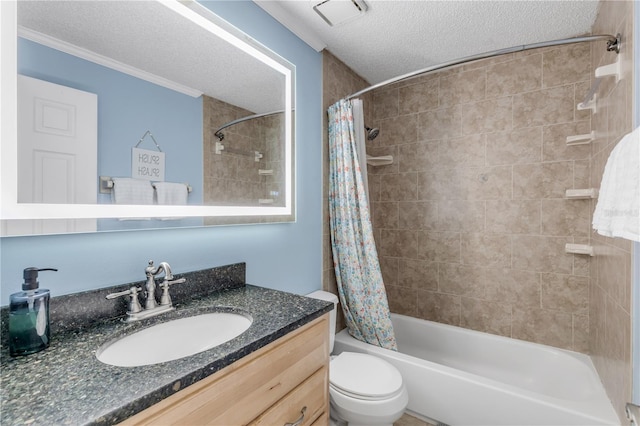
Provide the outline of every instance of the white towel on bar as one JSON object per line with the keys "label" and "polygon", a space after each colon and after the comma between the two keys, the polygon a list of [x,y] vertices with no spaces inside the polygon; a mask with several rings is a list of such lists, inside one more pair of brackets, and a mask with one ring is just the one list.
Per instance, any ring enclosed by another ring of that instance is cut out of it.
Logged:
{"label": "white towel on bar", "polygon": [[[188,189],[187,185],[183,183],[165,182],[155,182],[154,185],[156,192],[156,197],[158,205],[187,205]],[[159,220],[178,220],[182,217],[163,217]]]}
{"label": "white towel on bar", "polygon": [[154,191],[150,181],[130,178],[112,178],[114,185],[111,192],[112,196],[112,202],[115,204],[123,204],[144,205],[153,204]]}
{"label": "white towel on bar", "polygon": [[592,221],[593,229],[602,235],[609,237],[619,237],[640,242],[640,126],[632,132],[623,137],[614,148],[608,158],[603,175],[598,200]]}
{"label": "white towel on bar", "polygon": [[156,182],[152,185],[155,187],[157,198],[157,203],[160,205],[186,205],[188,197],[188,189],[187,185],[183,183],[165,182]]}

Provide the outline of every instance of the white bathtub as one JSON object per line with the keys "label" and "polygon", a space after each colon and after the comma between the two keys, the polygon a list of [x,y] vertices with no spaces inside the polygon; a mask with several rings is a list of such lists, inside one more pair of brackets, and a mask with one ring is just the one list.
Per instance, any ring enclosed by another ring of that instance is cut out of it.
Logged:
{"label": "white bathtub", "polygon": [[354,340],[345,329],[336,335],[334,354],[346,351],[369,353],[386,359],[399,369],[407,386],[410,397],[408,411],[427,419],[452,425],[620,425],[620,421],[614,411],[589,357],[579,353],[418,319],[401,315],[391,314],[399,349],[398,353]]}

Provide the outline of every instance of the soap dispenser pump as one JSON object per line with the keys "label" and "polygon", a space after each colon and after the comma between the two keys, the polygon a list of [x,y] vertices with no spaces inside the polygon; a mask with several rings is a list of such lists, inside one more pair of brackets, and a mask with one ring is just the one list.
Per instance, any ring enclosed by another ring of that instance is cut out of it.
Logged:
{"label": "soap dispenser pump", "polygon": [[49,307],[50,293],[48,289],[39,289],[38,271],[57,271],[57,269],[49,268],[39,269],[35,267],[30,267],[23,270],[24,282],[21,287],[23,291],[10,295],[9,318],[9,347],[11,356],[28,355],[42,350],[48,347],[50,342]]}

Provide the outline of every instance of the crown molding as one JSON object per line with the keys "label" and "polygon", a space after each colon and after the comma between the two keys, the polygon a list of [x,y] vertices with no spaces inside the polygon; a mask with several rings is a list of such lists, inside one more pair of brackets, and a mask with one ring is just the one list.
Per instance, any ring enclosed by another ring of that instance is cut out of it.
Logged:
{"label": "crown molding", "polygon": [[22,26],[18,26],[18,36],[54,49],[109,68],[132,76],[169,89],[195,98],[200,97],[203,93],[202,91],[180,84],[165,78],[123,63],[81,47],[72,44]]}

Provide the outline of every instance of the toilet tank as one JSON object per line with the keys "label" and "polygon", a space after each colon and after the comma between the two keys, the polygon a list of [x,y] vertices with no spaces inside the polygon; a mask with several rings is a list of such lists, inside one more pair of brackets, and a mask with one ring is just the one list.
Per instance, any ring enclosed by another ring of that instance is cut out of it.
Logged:
{"label": "toilet tank", "polygon": [[329,292],[323,291],[316,291],[306,295],[308,297],[334,303],[334,309],[330,313],[330,353],[333,352],[335,336],[338,298],[335,294]]}

